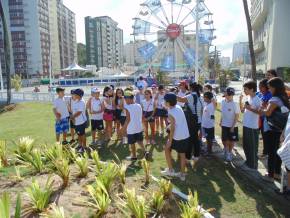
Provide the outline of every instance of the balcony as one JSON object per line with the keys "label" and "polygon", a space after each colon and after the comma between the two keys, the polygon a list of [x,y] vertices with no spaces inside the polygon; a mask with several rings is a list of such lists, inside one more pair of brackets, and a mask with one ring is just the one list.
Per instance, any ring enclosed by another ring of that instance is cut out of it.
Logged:
{"label": "balcony", "polygon": [[251,21],[253,29],[254,29],[261,25],[266,17],[267,17],[269,9],[270,9],[270,1],[268,0],[254,0],[251,9]]}
{"label": "balcony", "polygon": [[263,51],[264,51],[265,47],[264,45],[264,41],[257,41],[259,42],[255,42],[254,46],[254,50],[255,54],[257,54]]}

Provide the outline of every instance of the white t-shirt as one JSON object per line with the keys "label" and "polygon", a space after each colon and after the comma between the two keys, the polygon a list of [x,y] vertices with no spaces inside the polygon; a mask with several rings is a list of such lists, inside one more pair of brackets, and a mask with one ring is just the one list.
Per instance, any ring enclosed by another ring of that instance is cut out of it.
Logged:
{"label": "white t-shirt", "polygon": [[142,102],[142,105],[143,111],[148,112],[152,112],[154,109],[154,100],[152,99],[151,98],[148,102],[145,98]]}
{"label": "white t-shirt", "polygon": [[215,108],[213,103],[212,102],[210,103],[206,103],[206,101],[203,109],[202,124],[203,129],[204,128],[213,128],[215,125],[215,119],[214,121],[213,117],[215,114]]}
{"label": "white t-shirt", "polygon": [[141,105],[134,103],[135,104],[124,105],[125,109],[127,109],[130,115],[130,121],[127,127],[127,134],[134,134],[139,133],[143,131],[142,118],[142,109]]}
{"label": "white t-shirt", "polygon": [[[240,114],[240,109],[237,103],[233,101],[229,101],[223,100],[221,105],[222,119],[221,125],[225,127],[232,127],[233,124],[235,119],[236,114]],[[237,124],[236,125],[237,127]]]}
{"label": "white t-shirt", "polygon": [[[187,93],[188,92],[183,92],[180,90],[177,95],[179,97],[185,97]],[[179,102],[176,103],[180,106],[183,107],[185,103]]]}
{"label": "white t-shirt", "polygon": [[[246,128],[257,129],[259,128],[259,114],[257,114],[253,112],[246,109],[245,108],[243,119],[243,126],[248,127]],[[259,97],[255,95],[256,96],[252,97],[248,96],[247,100],[249,103],[251,107],[251,108],[256,110],[259,109],[262,103]]]}
{"label": "white t-shirt", "polygon": [[64,96],[63,98],[59,98],[55,99],[53,105],[54,103],[54,108],[55,108],[57,112],[61,114],[61,119],[65,119],[65,118],[69,117],[68,104],[68,103],[65,98]]}
{"label": "white t-shirt", "polygon": [[[101,110],[102,106],[102,100],[100,99],[92,98],[91,101],[91,111],[94,112],[92,111],[96,112]],[[101,113],[93,114],[91,115],[91,119],[94,120],[103,120],[103,112],[99,112]]]}
{"label": "white t-shirt", "polygon": [[81,125],[87,121],[86,114],[86,105],[84,100],[82,99],[78,101],[73,101],[72,104],[72,113],[74,114],[78,112],[82,112],[81,113],[78,117],[75,118],[75,123],[73,124],[77,125]]}
{"label": "white t-shirt", "polygon": [[187,123],[184,112],[183,112],[182,108],[178,105],[175,106],[175,107],[168,109],[168,114],[172,116],[175,120],[175,129],[173,137],[174,140],[183,140],[189,138],[189,132]]}
{"label": "white t-shirt", "polygon": [[156,97],[157,97],[156,102],[157,100],[157,108],[160,109],[164,109],[165,105],[164,96],[166,95],[162,95],[158,93]]}

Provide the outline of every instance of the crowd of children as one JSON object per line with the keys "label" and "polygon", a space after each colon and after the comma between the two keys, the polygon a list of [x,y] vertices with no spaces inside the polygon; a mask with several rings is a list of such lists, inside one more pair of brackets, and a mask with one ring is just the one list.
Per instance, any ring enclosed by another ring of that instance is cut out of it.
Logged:
{"label": "crowd of children", "polygon": [[[72,90],[70,98],[64,95],[65,90],[59,86],[56,90],[58,97],[54,103],[54,112],[56,119],[55,129],[56,133],[56,140],[60,143],[60,136],[63,135],[62,144],[66,145],[74,142],[74,133],[78,135],[78,145],[75,149],[82,154],[86,149],[104,145],[111,140],[115,131],[118,140],[130,145],[130,154],[127,159],[133,161],[137,160],[136,142],[143,151],[142,157],[146,158],[150,155],[146,148],[147,144],[156,145],[156,135],[163,136],[167,138],[164,148],[165,156],[168,167],[161,174],[167,176],[177,176],[184,182],[186,165],[191,163],[191,160],[197,161],[201,154],[208,155],[212,153],[215,140],[215,123],[219,122],[221,129],[221,139],[224,146],[224,157],[227,162],[232,161],[234,144],[239,140],[238,125],[240,114],[243,113],[243,138],[242,143],[246,159],[245,163],[249,168],[258,169],[258,153],[259,131],[262,132],[264,148],[261,158],[268,156],[268,173],[265,178],[271,180],[279,177],[281,169],[281,161],[277,154],[280,142],[281,131],[274,130],[268,123],[268,118],[278,110],[283,112],[290,109],[289,101],[285,94],[285,86],[281,79],[276,77],[260,81],[258,94],[256,82],[250,81],[246,82],[243,86],[245,96],[241,95],[239,102],[234,102],[235,89],[230,87],[226,88],[223,94],[224,98],[221,103],[221,119],[217,122],[215,114],[217,107],[217,99],[212,87],[209,83],[203,87],[195,82],[189,83],[181,81],[178,87],[167,89],[163,85],[147,87],[146,83],[139,83],[136,90],[131,87],[123,89],[119,87],[115,90],[114,86],[106,86],[102,92],[97,88],[91,88],[91,95],[86,104],[83,98],[84,93],[82,89]],[[179,155],[181,171],[177,173],[173,170],[171,152],[173,148]],[[90,125],[92,142],[88,147],[86,143],[86,130]],[[68,143],[67,136],[70,126],[72,139]],[[206,141],[205,150],[201,149],[203,137]],[[143,132],[145,136],[145,142],[143,138]]]}

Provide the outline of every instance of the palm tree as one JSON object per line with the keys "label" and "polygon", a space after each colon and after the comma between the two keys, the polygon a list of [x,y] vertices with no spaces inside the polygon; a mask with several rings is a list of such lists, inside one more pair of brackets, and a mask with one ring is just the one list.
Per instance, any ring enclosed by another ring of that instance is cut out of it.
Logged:
{"label": "palm tree", "polygon": [[7,26],[6,18],[4,12],[2,1],[3,0],[0,0],[0,18],[2,22],[3,34],[4,50],[4,54],[5,60],[4,64],[6,72],[7,94],[7,105],[9,105],[11,101],[11,90],[10,65],[11,60],[10,55],[10,47],[9,32]]}
{"label": "palm tree", "polygon": [[255,57],[253,41],[252,28],[250,16],[249,11],[248,4],[247,0],[243,0],[244,9],[246,18],[247,25],[248,31],[248,35],[249,47],[251,60],[252,70],[252,79],[255,81],[257,81],[256,72],[256,61]]}

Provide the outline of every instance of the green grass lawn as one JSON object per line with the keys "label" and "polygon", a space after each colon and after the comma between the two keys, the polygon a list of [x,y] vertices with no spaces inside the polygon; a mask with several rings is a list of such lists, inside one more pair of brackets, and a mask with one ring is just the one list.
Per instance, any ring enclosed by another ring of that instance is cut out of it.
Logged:
{"label": "green grass lawn", "polygon": [[[188,189],[197,190],[199,195],[200,200],[204,208],[216,208],[214,215],[217,217],[290,217],[289,202],[284,204],[273,199],[269,193],[263,193],[261,189],[251,181],[240,174],[231,165],[227,165],[217,158],[202,158],[189,173],[185,182],[181,182],[177,179],[172,180],[175,186],[183,192],[187,194]],[[0,140],[6,139],[8,143],[10,152],[14,147],[13,141],[16,141],[19,137],[26,136],[30,136],[35,139],[37,144],[40,146],[44,143],[53,143],[55,139],[54,130],[54,120],[51,105],[40,103],[24,103],[18,105],[14,111],[4,113],[0,115]],[[160,169],[166,167],[163,151],[164,138],[157,138],[157,145],[149,147],[152,154],[151,164],[152,174],[160,178]],[[113,141],[106,147],[100,150],[100,154],[103,160],[113,159],[116,153],[121,160],[127,156],[129,151],[128,146],[121,145],[117,142]],[[144,173],[138,162],[131,165],[128,172],[129,176]],[[9,169],[2,169],[0,172],[4,173],[11,172]],[[216,133],[220,135],[220,128],[216,126]],[[219,114],[217,111],[217,121],[219,121]],[[89,143],[91,138],[88,138]]]}

